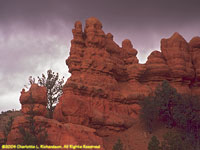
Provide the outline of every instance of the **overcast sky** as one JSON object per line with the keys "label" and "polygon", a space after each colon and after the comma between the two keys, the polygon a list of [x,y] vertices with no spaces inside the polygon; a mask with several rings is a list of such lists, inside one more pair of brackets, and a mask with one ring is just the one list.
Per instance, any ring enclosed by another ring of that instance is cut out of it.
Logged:
{"label": "overcast sky", "polygon": [[21,109],[19,101],[20,92],[24,85],[28,84],[28,77],[32,75],[36,77],[50,69],[58,73],[66,79],[70,76],[65,61],[68,56],[72,37],[71,31],[75,21],[80,20],[84,25],[87,18],[92,16],[96,17],[102,22],[105,33],[111,32],[114,36],[114,40],[121,46],[121,42],[127,38],[131,40],[133,45],[138,51],[138,56],[140,63],[145,63],[147,56],[154,50],[160,50],[160,40],[171,36],[175,32],[179,32],[188,41],[194,36],[200,36],[200,0],[114,0],[0,0],[0,99],[1,103],[0,107],[0,111],[4,111],[10,109]]}

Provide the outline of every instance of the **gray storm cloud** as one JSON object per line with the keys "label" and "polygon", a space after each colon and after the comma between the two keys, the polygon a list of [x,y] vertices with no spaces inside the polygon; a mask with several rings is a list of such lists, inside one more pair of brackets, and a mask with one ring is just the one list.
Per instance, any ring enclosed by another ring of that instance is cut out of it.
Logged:
{"label": "gray storm cloud", "polygon": [[[0,110],[5,110],[13,108],[20,109],[19,101],[18,101],[21,89],[28,84],[28,77],[31,76],[37,77],[44,73],[49,69],[53,70],[60,73],[60,75],[67,77],[70,75],[67,72],[67,67],[65,64],[65,59],[67,58],[68,52],[70,45],[69,45],[71,37],[71,33],[67,33],[66,28],[66,24],[59,23],[49,27],[43,27],[43,30],[35,30],[21,24],[14,23],[14,27],[7,29],[7,27],[4,27],[4,33],[0,34],[0,49],[1,53],[0,58],[0,83],[1,81],[0,90],[0,97],[3,102],[0,107]],[[58,29],[62,29],[62,31],[57,31],[57,35],[52,28]]]}
{"label": "gray storm cloud", "polygon": [[141,63],[145,62],[149,54],[154,50],[160,50],[160,42],[161,38],[166,38],[170,36],[175,32],[179,32],[188,41],[194,36],[200,35],[200,18],[199,20],[200,10],[199,8],[200,0],[170,0],[166,1],[162,0],[143,0],[139,1],[133,0],[83,0],[61,0],[57,1],[53,0],[5,0],[0,0],[0,87],[0,98],[2,102],[0,106],[0,111],[15,108],[20,109],[19,98],[21,89],[28,83],[28,77],[31,75],[35,77],[39,76],[50,68],[59,73],[67,79],[69,75],[65,60],[69,54],[70,44],[72,37],[71,29],[73,28],[73,23],[78,20],[82,21],[84,26],[85,19],[92,16],[99,18],[103,25],[103,29],[106,33],[111,32],[114,36],[114,40],[121,46],[122,40],[128,38],[132,41],[133,45],[138,51],[138,57]]}

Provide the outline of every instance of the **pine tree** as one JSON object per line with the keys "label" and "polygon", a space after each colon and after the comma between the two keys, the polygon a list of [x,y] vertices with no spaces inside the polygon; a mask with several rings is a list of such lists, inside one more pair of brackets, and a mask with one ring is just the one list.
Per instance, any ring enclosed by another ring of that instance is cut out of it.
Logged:
{"label": "pine tree", "polygon": [[[49,118],[53,118],[53,112],[55,108],[55,106],[58,102],[59,99],[63,92],[62,91],[63,86],[64,82],[64,77],[61,78],[63,79],[59,79],[59,74],[52,71],[53,70],[49,70],[47,71],[47,75],[46,77],[43,73],[41,77],[38,76],[38,81],[37,83],[39,86],[43,86],[47,88],[47,98],[48,102],[47,104],[48,116]],[[35,77],[34,79],[31,75],[29,78],[29,84],[31,84],[36,83]]]}
{"label": "pine tree", "polygon": [[160,150],[160,145],[159,147],[160,143],[156,136],[153,136],[150,141],[148,145],[148,150]]}
{"label": "pine tree", "polygon": [[190,139],[189,139],[185,133],[182,133],[174,131],[175,132],[169,131],[171,132],[167,132],[163,137],[164,140],[162,142],[162,150],[167,150],[165,149],[170,150],[195,150],[195,145],[192,144],[193,141]]}
{"label": "pine tree", "polygon": [[153,129],[154,122],[157,120],[158,116],[158,110],[159,112],[158,106],[153,97],[151,96],[146,97],[144,100],[143,99],[140,103],[142,110],[141,108],[140,114],[140,118],[144,124],[145,126],[145,127],[149,133],[152,133]]}
{"label": "pine tree", "polygon": [[31,102],[30,109],[28,113],[29,114],[26,118],[29,124],[28,127],[29,128],[19,127],[19,132],[21,133],[23,140],[22,138],[22,143],[20,144],[25,145],[30,145],[39,146],[41,144],[46,144],[47,140],[46,142],[48,136],[46,131],[45,129],[41,127],[38,129],[36,129],[35,119],[34,121],[35,114],[33,110],[34,106],[34,99],[32,98],[32,94],[30,94],[30,97],[29,101]]}
{"label": "pine tree", "polygon": [[118,140],[113,147],[113,150],[123,150],[123,145],[120,139],[118,139]]}
{"label": "pine tree", "polygon": [[181,99],[180,93],[179,95],[176,90],[176,89],[169,85],[168,81],[164,80],[161,85],[158,86],[155,91],[155,98],[154,96],[155,104],[156,102],[159,106],[159,117],[162,121],[163,122],[169,127],[173,127],[175,123],[174,121],[173,114],[173,109],[177,103],[178,100]]}
{"label": "pine tree", "polygon": [[4,138],[5,136],[4,143],[8,142],[7,141],[7,138],[9,133],[10,133],[13,121],[14,120],[12,116],[11,117],[10,115],[9,120],[6,126],[5,127],[3,133],[4,131]]}

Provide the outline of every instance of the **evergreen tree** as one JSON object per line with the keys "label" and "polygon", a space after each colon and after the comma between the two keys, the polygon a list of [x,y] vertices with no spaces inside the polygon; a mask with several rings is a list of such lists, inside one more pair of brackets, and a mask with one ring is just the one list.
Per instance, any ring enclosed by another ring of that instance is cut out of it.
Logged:
{"label": "evergreen tree", "polygon": [[159,117],[162,121],[163,122],[169,127],[171,127],[175,125],[175,122],[173,116],[173,109],[177,103],[178,100],[182,98],[181,97],[180,94],[178,94],[175,88],[171,87],[169,83],[165,80],[164,80],[161,85],[158,86],[155,91],[155,98],[154,96],[155,103],[157,103],[159,107]]}
{"label": "evergreen tree", "polygon": [[147,97],[143,100],[140,103],[142,110],[141,108],[140,114],[140,118],[144,124],[146,129],[147,129],[148,132],[152,133],[154,124],[158,118],[158,114],[159,110],[158,103],[157,104],[152,96],[149,96]]}
{"label": "evergreen tree", "polygon": [[42,86],[45,86],[47,89],[47,98],[48,100],[47,107],[49,114],[49,118],[53,118],[53,112],[55,108],[55,106],[58,102],[59,97],[61,96],[63,92],[62,91],[64,81],[64,77],[61,79],[59,79],[59,74],[57,73],[52,72],[52,70],[48,70],[47,73],[47,77],[43,74],[42,73],[42,77],[38,77],[38,84]]}
{"label": "evergreen tree", "polygon": [[150,141],[148,145],[148,150],[160,150],[160,145],[159,147],[160,143],[156,136],[153,136]]}
{"label": "evergreen tree", "polygon": [[118,140],[114,146],[113,145],[113,150],[123,150],[123,145],[120,139],[118,139]]}
{"label": "evergreen tree", "polygon": [[181,129],[185,134],[186,135],[191,139],[192,143],[198,147],[200,146],[199,141],[200,143],[200,116],[199,112],[200,108],[200,103],[197,97],[196,97],[189,95],[182,95],[182,99],[177,103],[176,107],[174,107],[174,113],[173,111],[175,122],[176,120],[177,127]]}
{"label": "evergreen tree", "polygon": [[8,134],[10,133],[13,121],[14,120],[12,116],[8,118],[10,119],[9,120],[7,124],[4,129],[3,134],[4,132],[4,138],[5,136],[4,142],[6,145]]}
{"label": "evergreen tree", "polygon": [[[164,143],[162,149],[172,150],[187,149],[193,150],[200,149],[200,103],[199,98],[189,95],[185,95],[177,93],[176,89],[170,86],[170,85],[167,81],[163,81],[163,83],[156,88],[154,96],[148,96],[140,103],[141,107],[140,119],[146,124],[147,128],[151,130],[154,122],[159,121],[163,123],[168,127],[175,127],[179,131],[176,133],[169,133],[165,135],[164,139]],[[188,148],[188,145],[192,145],[193,146]],[[183,147],[179,146],[183,144]]]}
{"label": "evergreen tree", "polygon": [[[47,71],[47,75],[46,77],[43,73],[41,78],[38,75],[38,85],[43,86],[47,88],[47,98],[48,102],[47,104],[48,116],[49,118],[53,118],[53,112],[55,108],[55,106],[58,102],[59,99],[63,92],[62,91],[63,86],[64,82],[64,77],[61,78],[63,79],[59,79],[59,74],[52,71],[53,70],[49,70]],[[34,79],[31,75],[29,78],[29,83],[30,85],[34,83],[36,83],[35,78]]]}
{"label": "evergreen tree", "polygon": [[175,132],[167,132],[163,137],[164,140],[162,142],[162,150],[195,150],[194,145],[190,142],[192,142],[191,139],[190,139],[183,133],[177,132],[173,131]]}
{"label": "evergreen tree", "polygon": [[[19,131],[21,134],[23,139],[21,144],[24,145],[31,145],[38,146],[38,148],[40,144],[48,144],[45,142],[47,142],[46,140],[48,135],[47,134],[46,130],[45,129],[41,127],[38,129],[36,129],[35,119],[34,121],[35,114],[33,110],[34,106],[34,98],[33,100],[32,95],[31,93],[29,101],[31,102],[30,109],[28,113],[28,117],[25,118],[28,120],[28,126],[27,128],[21,127],[19,127]],[[37,149],[36,147],[35,149]]]}
{"label": "evergreen tree", "polygon": [[153,129],[154,123],[160,121],[162,122],[169,127],[175,126],[176,123],[173,116],[174,115],[173,112],[174,107],[177,105],[177,101],[182,98],[181,97],[173,87],[171,87],[167,81],[163,81],[161,85],[160,85],[156,88],[154,96],[148,96],[141,101],[140,103],[141,107],[140,116],[141,119],[145,125],[148,131],[151,133]]}

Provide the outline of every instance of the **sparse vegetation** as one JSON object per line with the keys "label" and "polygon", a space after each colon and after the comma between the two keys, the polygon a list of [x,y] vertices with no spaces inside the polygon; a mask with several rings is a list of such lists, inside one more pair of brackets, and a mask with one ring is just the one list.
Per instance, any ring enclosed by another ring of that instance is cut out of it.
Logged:
{"label": "sparse vegetation", "polygon": [[1,131],[0,136],[0,148],[2,144],[6,144],[8,136],[9,132],[10,133],[12,126],[12,124],[15,118],[16,117],[21,115],[21,112],[13,109],[12,110],[2,111],[0,115],[0,133]]}
{"label": "sparse vegetation", "polygon": [[[168,128],[176,128],[177,133],[169,133],[164,136],[164,143],[162,143],[162,149],[177,150],[187,148],[189,143],[192,143],[194,149],[199,149],[200,145],[200,134],[199,130],[200,126],[200,103],[198,98],[190,95],[182,95],[177,92],[166,80],[155,90],[155,95],[146,97],[141,103],[141,116],[140,116],[142,121],[145,125],[146,129],[150,132],[152,132],[153,124],[155,122],[159,122],[164,125]],[[192,146],[188,149],[192,150]],[[184,145],[182,147],[178,145]]]}
{"label": "sparse vegetation", "polygon": [[140,113],[140,117],[142,121],[143,122],[144,122],[145,127],[149,133],[152,133],[153,129],[153,125],[154,125],[158,118],[158,105],[155,100],[154,100],[152,96],[150,96],[146,97],[142,102],[141,100],[141,106],[142,108]]}
{"label": "sparse vegetation", "polygon": [[0,115],[8,115],[6,114],[10,113],[18,111],[15,109],[11,109],[13,110],[1,111]]}
{"label": "sparse vegetation", "polygon": [[118,140],[113,147],[113,150],[123,150],[123,145],[120,139],[118,139]]}
{"label": "sparse vegetation", "polygon": [[61,78],[63,79],[59,79],[59,74],[52,71],[53,70],[49,70],[47,71],[47,75],[46,77],[43,73],[41,77],[38,76],[38,80],[36,83],[35,77],[34,79],[31,75],[29,78],[29,83],[30,85],[34,83],[39,84],[37,85],[43,86],[47,88],[47,97],[48,101],[47,105],[48,115],[49,118],[53,118],[53,112],[55,108],[55,106],[58,102],[59,99],[63,92],[62,91],[63,86],[64,82],[64,77]]}
{"label": "sparse vegetation", "polygon": [[175,131],[170,131],[163,135],[163,141],[160,143],[156,136],[153,136],[150,141],[148,145],[148,150],[193,150],[200,149],[193,145],[193,141],[189,138],[183,133]]}
{"label": "sparse vegetation", "polygon": [[162,149],[163,150],[195,150],[195,148],[192,143],[191,139],[184,134],[180,132],[173,131],[173,132],[171,131],[169,132],[168,132],[163,136],[162,147],[161,145]]}
{"label": "sparse vegetation", "polygon": [[156,136],[153,136],[150,141],[148,145],[148,150],[160,150],[161,149],[159,140],[158,140]]}
{"label": "sparse vegetation", "polygon": [[13,120],[14,120],[12,116],[11,117],[10,115],[9,120],[7,124],[4,129],[4,138],[5,136],[4,143],[8,142],[7,141],[7,138],[9,133],[10,133],[12,126]]}
{"label": "sparse vegetation", "polygon": [[32,145],[39,146],[41,144],[47,144],[46,141],[48,136],[46,131],[45,129],[40,127],[39,130],[36,126],[34,118],[35,115],[33,110],[34,104],[34,100],[32,99],[32,95],[30,95],[31,106],[28,114],[30,114],[26,118],[28,122],[28,124],[27,128],[21,127],[19,127],[19,132],[21,133],[22,137],[22,143],[20,144],[25,145]]}

